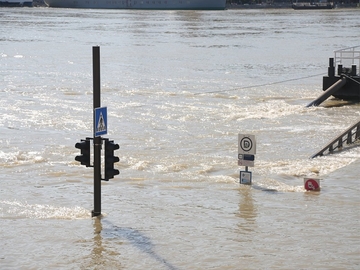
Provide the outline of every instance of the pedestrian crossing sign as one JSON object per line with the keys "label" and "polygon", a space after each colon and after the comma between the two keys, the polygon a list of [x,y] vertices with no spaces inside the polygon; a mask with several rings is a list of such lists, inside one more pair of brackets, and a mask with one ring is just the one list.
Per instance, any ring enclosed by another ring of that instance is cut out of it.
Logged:
{"label": "pedestrian crossing sign", "polygon": [[98,137],[102,135],[106,135],[107,133],[107,107],[98,107],[100,108],[95,108],[94,130],[94,137]]}

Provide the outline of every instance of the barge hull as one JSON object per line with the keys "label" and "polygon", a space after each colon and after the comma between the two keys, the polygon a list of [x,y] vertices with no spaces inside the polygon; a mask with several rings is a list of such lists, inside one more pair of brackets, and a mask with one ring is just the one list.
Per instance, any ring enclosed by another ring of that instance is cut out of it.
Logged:
{"label": "barge hull", "polygon": [[50,7],[65,8],[78,8],[101,9],[142,9],[165,10],[224,10],[226,5],[226,0],[100,0],[96,1],[86,0],[45,0],[46,5]]}
{"label": "barge hull", "polygon": [[[354,100],[359,101],[360,99],[360,77],[358,76],[351,76],[351,79],[347,79],[347,81],[345,85],[338,91],[333,94],[334,97],[337,98],[345,100]],[[335,83],[340,80],[341,80],[341,76],[324,76],[323,79],[323,88],[324,92],[326,90]]]}

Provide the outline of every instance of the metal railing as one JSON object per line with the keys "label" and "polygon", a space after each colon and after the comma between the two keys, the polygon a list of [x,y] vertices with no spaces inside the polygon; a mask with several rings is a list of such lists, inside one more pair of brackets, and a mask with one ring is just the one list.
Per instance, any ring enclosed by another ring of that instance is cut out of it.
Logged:
{"label": "metal railing", "polygon": [[340,135],[338,136],[330,142],[323,148],[319,151],[311,156],[310,158],[315,158],[315,157],[324,155],[325,152],[327,152],[331,155],[335,150],[339,150],[343,149],[344,145],[345,144],[349,145],[354,143],[358,140],[360,139],[360,121],[358,121],[358,122],[350,127],[344,132]]}
{"label": "metal railing", "polygon": [[335,56],[334,61],[335,59],[335,65],[342,65],[345,67],[349,68],[353,65],[357,65],[357,75],[360,75],[360,46],[355,46],[353,47],[349,47],[334,51]]}

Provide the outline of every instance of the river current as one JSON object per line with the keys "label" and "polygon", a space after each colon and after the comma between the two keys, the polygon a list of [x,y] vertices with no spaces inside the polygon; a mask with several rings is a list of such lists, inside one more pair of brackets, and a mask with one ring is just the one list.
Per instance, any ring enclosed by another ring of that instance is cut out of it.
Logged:
{"label": "river current", "polygon": [[[34,8],[0,8],[0,143],[1,182],[0,187],[0,269],[360,269],[360,146],[314,159],[308,157],[360,119],[360,105],[333,99],[327,100],[318,107],[305,107],[322,92],[322,76],[326,75],[329,59],[335,50],[360,44],[360,18],[358,9],[342,9],[310,11],[277,10],[166,11],[56,9]],[[93,171],[73,160],[80,153],[74,146],[77,141],[93,136],[92,46],[100,46],[102,106],[108,106],[108,137],[121,146],[116,152],[121,161],[115,165],[121,174],[107,182],[102,182],[102,219],[92,218],[93,200]],[[245,169],[237,165],[238,133],[256,135],[255,167],[248,167],[252,174],[252,185],[239,185],[239,171]],[[320,178],[321,192],[306,192],[303,186],[305,177]]]}

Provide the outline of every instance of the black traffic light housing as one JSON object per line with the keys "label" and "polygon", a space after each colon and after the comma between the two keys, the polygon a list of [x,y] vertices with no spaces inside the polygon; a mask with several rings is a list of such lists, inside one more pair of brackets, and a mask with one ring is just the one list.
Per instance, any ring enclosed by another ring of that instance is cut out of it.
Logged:
{"label": "black traffic light housing", "polygon": [[76,156],[75,159],[77,161],[81,162],[81,165],[85,165],[87,167],[91,167],[90,162],[90,139],[87,138],[86,140],[80,140],[82,141],[75,144],[75,148],[80,149],[81,151],[81,155]]}
{"label": "black traffic light housing", "polygon": [[105,178],[101,180],[107,181],[110,179],[114,178],[114,176],[119,174],[119,170],[115,169],[114,167],[114,163],[119,162],[119,158],[116,156],[114,156],[114,151],[120,149],[119,145],[114,143],[114,141],[109,141],[109,139],[104,139],[105,147],[104,161],[105,165]]}

